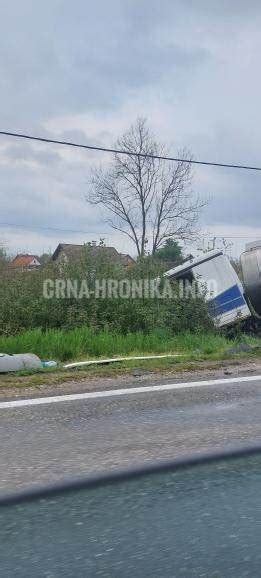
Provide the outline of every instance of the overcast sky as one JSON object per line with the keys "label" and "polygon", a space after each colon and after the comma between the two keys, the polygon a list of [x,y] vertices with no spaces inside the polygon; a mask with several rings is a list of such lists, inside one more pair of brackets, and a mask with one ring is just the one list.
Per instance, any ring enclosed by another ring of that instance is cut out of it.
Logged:
{"label": "overcast sky", "polygon": [[[74,140],[80,142],[111,146],[115,140],[139,116],[146,116],[157,138],[166,144],[171,153],[184,146],[191,148],[196,159],[261,165],[260,144],[260,123],[261,83],[260,75],[261,23],[261,4],[256,0],[225,0],[179,0],[112,0],[108,1],[24,0],[0,0],[0,119],[0,129]],[[0,137],[0,240],[12,251],[40,253],[54,249],[59,242],[84,242],[104,236],[108,244],[133,253],[134,249],[118,235],[114,235],[105,223],[101,210],[90,208],[85,201],[90,166],[109,159],[93,153],[36,144]],[[232,252],[238,253],[251,237],[261,238],[260,216],[261,210],[261,174],[227,169],[196,168],[194,178],[194,190],[212,199],[201,220],[206,242],[213,234],[235,237]],[[25,228],[15,228],[1,223],[23,225]],[[70,229],[69,233],[48,229]]]}

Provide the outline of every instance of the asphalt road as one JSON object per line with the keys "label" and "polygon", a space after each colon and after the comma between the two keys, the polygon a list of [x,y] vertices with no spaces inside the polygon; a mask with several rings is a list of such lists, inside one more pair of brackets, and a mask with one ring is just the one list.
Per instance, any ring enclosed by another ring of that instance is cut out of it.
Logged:
{"label": "asphalt road", "polygon": [[116,468],[121,468],[150,461],[169,459],[179,456],[223,447],[261,441],[261,377],[256,377],[255,381],[218,383],[202,387],[191,387],[162,391],[146,391],[146,384],[143,393],[135,393],[97,398],[76,399],[55,403],[44,403],[40,405],[25,405],[21,407],[7,407],[3,401],[0,405],[0,491],[5,492],[35,484],[39,484]]}
{"label": "asphalt road", "polygon": [[261,458],[259,454],[230,460],[207,463],[188,468],[136,477],[120,483],[111,482],[104,485],[51,496],[0,508],[0,561],[1,576],[25,578],[69,578],[73,577],[112,578],[159,578],[197,578],[201,577],[216,578],[259,578],[261,558],[260,543],[260,506]]}

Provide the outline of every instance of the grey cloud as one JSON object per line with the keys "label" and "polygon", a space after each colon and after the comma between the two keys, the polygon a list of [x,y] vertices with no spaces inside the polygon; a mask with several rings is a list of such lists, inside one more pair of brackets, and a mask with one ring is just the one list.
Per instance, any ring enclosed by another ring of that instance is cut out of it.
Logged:
{"label": "grey cloud", "polygon": [[236,226],[244,226],[260,227],[260,217],[261,201],[260,197],[261,189],[261,175],[258,173],[249,175],[249,173],[243,171],[238,174],[234,175],[231,170],[226,169],[221,181],[218,174],[214,174],[212,189],[212,199],[206,211],[205,220],[211,224],[222,223],[225,225]]}
{"label": "grey cloud", "polygon": [[107,136],[105,132],[97,132],[96,137],[94,142],[93,137],[87,136],[87,135],[84,131],[75,129],[73,130],[65,130],[59,134],[59,140],[62,140],[79,144],[94,146],[104,146],[104,137]]}
{"label": "grey cloud", "polygon": [[[175,146],[189,146],[197,159],[259,164],[260,138],[259,134],[261,86],[258,74],[260,46],[261,4],[255,0],[247,5],[241,0],[210,2],[206,0],[166,0],[160,3],[155,0],[115,0],[92,3],[80,0],[75,3],[53,0],[0,3],[0,79],[1,129],[20,130],[49,137],[54,135],[46,128],[48,121],[68,116],[73,118],[83,114],[99,118],[98,128],[87,135],[86,129],[59,128],[59,136],[66,140],[101,145],[112,141],[108,118],[114,119],[122,114],[123,129],[139,115],[147,115],[159,139],[170,145],[171,152],[175,152]],[[1,220],[65,228],[98,229],[106,230],[97,212],[86,204],[84,198],[90,163],[95,157],[77,158],[72,154],[64,156],[59,148],[37,147],[20,141],[12,144],[5,138],[6,149],[0,155],[9,161],[9,166],[1,165],[0,182]],[[212,194],[213,198],[203,217],[204,223],[259,225],[261,207],[259,175],[204,169],[195,171],[195,189],[205,196]]]}
{"label": "grey cloud", "polygon": [[5,159],[16,163],[33,162],[43,166],[52,167],[56,166],[61,162],[61,158],[59,154],[50,148],[49,150],[42,150],[39,148],[34,148],[26,141],[20,141],[19,143],[10,145],[6,147],[1,156]]}
{"label": "grey cloud", "polygon": [[86,185],[86,171],[84,165],[81,165],[81,170],[71,170],[71,165],[64,160],[59,158],[59,167],[50,166],[50,170],[45,165],[39,166],[38,172],[29,167],[18,163],[7,166],[2,165],[0,172],[0,199],[2,197],[0,223],[20,224],[31,229],[45,227],[47,228],[43,235],[51,235],[47,227],[54,228],[97,231],[102,233],[106,228],[100,218],[100,211],[89,207],[85,201]]}
{"label": "grey cloud", "polygon": [[[18,0],[6,8],[0,26],[0,61],[2,73],[0,81],[2,105],[5,110],[5,127],[15,122],[24,127],[30,122],[31,126],[55,115],[91,109],[115,108],[121,104],[129,91],[157,82],[167,73],[172,74],[176,68],[193,66],[206,56],[206,51],[200,47],[192,51],[169,42],[164,42],[164,27],[158,26],[162,18],[153,16],[153,2],[149,11],[147,2],[133,3],[129,1],[124,3],[115,1],[90,6],[82,0],[75,4],[48,0],[42,5],[26,1],[21,5]],[[161,34],[158,41],[156,33],[158,27]],[[173,13],[171,2],[165,3]],[[12,27],[12,35],[7,34],[8,27]]]}

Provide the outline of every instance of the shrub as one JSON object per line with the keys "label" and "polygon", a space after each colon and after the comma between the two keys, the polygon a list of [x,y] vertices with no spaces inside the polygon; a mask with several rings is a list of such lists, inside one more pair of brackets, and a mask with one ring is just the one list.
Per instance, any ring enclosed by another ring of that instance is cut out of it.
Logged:
{"label": "shrub", "polygon": [[89,287],[93,288],[95,279],[115,279],[120,280],[126,278],[133,279],[155,279],[162,275],[162,266],[156,263],[150,258],[140,260],[137,264],[127,271],[122,267],[111,262],[105,257],[97,259],[93,262],[87,248],[83,260],[73,265],[68,265],[59,270],[54,264],[48,265],[38,270],[17,272],[8,268],[0,277],[0,334],[7,335],[13,335],[23,330],[40,328],[47,332],[49,328],[60,329],[71,329],[84,326],[100,331],[104,329],[124,334],[140,331],[148,333],[156,329],[169,330],[172,334],[183,331],[197,332],[203,329],[209,329],[212,325],[208,314],[206,305],[203,297],[191,298],[182,298],[176,293],[176,299],[167,298],[165,299],[144,297],[136,298],[97,298],[93,295],[79,299],[73,297],[62,299],[56,298],[46,299],[43,295],[43,280],[50,278],[76,279],[80,282],[85,278]]}

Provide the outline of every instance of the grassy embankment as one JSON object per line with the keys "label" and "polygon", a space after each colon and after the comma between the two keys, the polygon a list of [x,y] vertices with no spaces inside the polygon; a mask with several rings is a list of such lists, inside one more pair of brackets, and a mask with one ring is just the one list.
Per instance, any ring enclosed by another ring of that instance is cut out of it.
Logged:
{"label": "grassy embankment", "polygon": [[138,355],[153,353],[157,354],[181,352],[188,353],[195,351],[206,355],[224,351],[229,343],[225,337],[214,333],[202,333],[194,334],[186,332],[174,335],[162,330],[146,334],[139,332],[123,334],[109,331],[101,331],[97,333],[87,327],[83,327],[70,330],[50,330],[43,332],[39,329],[25,331],[13,336],[6,337],[0,336],[0,351],[7,353],[19,353],[32,352],[36,354],[42,359],[55,359],[62,362],[84,358],[88,359],[105,356]]}
{"label": "grassy embankment", "polygon": [[[188,332],[172,335],[166,331],[155,331],[148,334],[137,332],[124,335],[114,332],[104,330],[97,333],[87,327],[82,327],[66,331],[62,330],[49,330],[43,333],[40,329],[25,331],[13,336],[5,337],[0,335],[0,352],[11,353],[20,353],[31,352],[36,354],[43,360],[54,359],[61,363],[73,360],[92,359],[105,357],[160,354],[180,354],[179,356],[163,359],[121,362],[111,366],[102,366],[85,368],[81,370],[48,370],[48,382],[58,383],[73,378],[81,379],[85,376],[102,375],[114,375],[118,373],[126,373],[138,367],[155,371],[191,369],[200,362],[205,361],[214,362],[234,358],[228,350],[233,346],[233,342],[224,336],[214,332],[198,333],[193,334]],[[46,369],[31,376],[28,372],[0,376],[0,385],[39,385],[47,381]],[[250,356],[259,356],[260,339],[244,336],[244,341],[255,347]],[[249,353],[243,353],[239,357],[249,357]]]}

